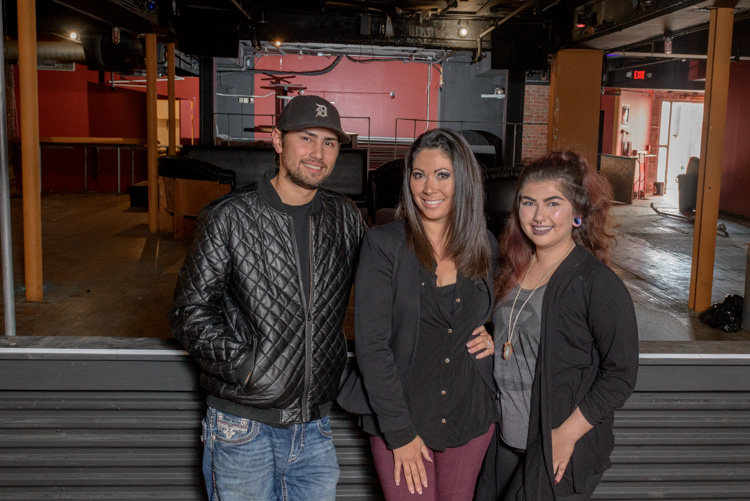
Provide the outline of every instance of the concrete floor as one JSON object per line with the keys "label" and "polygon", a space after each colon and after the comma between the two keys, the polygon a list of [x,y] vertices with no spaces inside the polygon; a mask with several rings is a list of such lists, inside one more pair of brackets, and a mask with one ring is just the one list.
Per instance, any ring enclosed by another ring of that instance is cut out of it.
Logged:
{"label": "concrete floor", "polygon": [[[72,336],[171,337],[166,317],[177,275],[190,239],[175,239],[169,234],[149,235],[146,212],[141,209],[131,209],[129,195],[97,194],[54,194],[42,196],[43,236],[44,301],[35,303],[26,302],[24,293],[22,215],[20,198],[12,198],[16,323],[18,336]],[[617,205],[614,210],[621,235],[613,256],[616,270],[624,279],[638,308],[642,340],[750,340],[750,332],[727,333],[703,325],[687,307],[691,262],[693,224],[682,219],[660,215],[650,208],[651,202],[662,211],[678,214],[675,193],[637,201],[632,205]],[[721,217],[729,236],[718,236],[712,303],[721,301],[725,294],[743,294],[746,256],[745,242],[750,241],[750,222]]]}
{"label": "concrete floor", "polygon": [[42,195],[43,301],[31,303],[25,300],[21,198],[12,198],[12,210],[17,335],[46,336],[171,337],[167,316],[177,276],[190,240],[176,240],[169,234],[149,234],[147,212],[142,209],[131,209],[129,195],[99,194]]}

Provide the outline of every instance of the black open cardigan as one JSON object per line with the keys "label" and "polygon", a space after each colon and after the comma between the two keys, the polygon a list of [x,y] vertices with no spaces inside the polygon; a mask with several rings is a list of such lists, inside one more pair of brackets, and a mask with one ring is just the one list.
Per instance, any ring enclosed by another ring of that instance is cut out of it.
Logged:
{"label": "black open cardigan", "polygon": [[[532,390],[528,438],[523,473],[523,488],[515,500],[545,501],[584,492],[589,476],[605,471],[611,466],[609,458],[614,446],[613,423],[615,410],[623,405],[634,389],[638,367],[638,338],[636,320],[632,300],[622,281],[611,269],[582,247],[577,246],[555,271],[545,291],[542,308],[540,347]],[[560,483],[555,486],[552,463],[551,430],[559,427],[577,407],[594,427],[577,442],[569,464]],[[503,340],[498,338],[494,342],[501,347]]]}

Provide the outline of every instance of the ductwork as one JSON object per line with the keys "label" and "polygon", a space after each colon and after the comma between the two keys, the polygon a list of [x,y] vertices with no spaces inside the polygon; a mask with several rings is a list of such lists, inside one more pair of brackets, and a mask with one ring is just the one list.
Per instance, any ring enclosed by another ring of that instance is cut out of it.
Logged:
{"label": "ductwork", "polygon": [[[83,63],[86,61],[85,53],[83,47],[80,43],[72,42],[37,42],[37,61],[68,63],[70,62]],[[5,60],[15,62],[18,60],[18,41],[7,41],[5,44]]]}

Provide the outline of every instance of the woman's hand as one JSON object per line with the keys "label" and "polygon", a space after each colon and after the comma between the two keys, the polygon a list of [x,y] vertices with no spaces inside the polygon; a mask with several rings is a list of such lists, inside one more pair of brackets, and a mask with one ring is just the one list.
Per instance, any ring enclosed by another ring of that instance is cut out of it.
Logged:
{"label": "woman's hand", "polygon": [[565,432],[560,427],[552,430],[551,435],[552,445],[553,469],[555,476],[555,484],[559,483],[563,476],[574,450],[576,442],[572,437],[566,436]]}
{"label": "woman's hand", "polygon": [[469,353],[476,354],[476,359],[481,359],[489,356],[493,356],[495,352],[495,348],[492,336],[491,337],[484,326],[480,326],[473,331],[472,336],[474,336],[467,344],[467,346]]}
{"label": "woman's hand", "polygon": [[563,476],[574,450],[576,442],[594,427],[585,419],[578,406],[571,415],[563,422],[559,428],[556,428],[551,431],[551,439],[553,463],[553,470],[555,477],[555,484],[559,483]]}
{"label": "woman's hand", "polygon": [[422,487],[428,487],[427,477],[425,467],[422,459],[432,462],[430,451],[425,445],[421,438],[418,435],[414,440],[406,445],[393,450],[394,460],[395,465],[394,470],[394,478],[396,486],[400,485],[400,478],[402,466],[409,493],[414,494],[416,485],[416,491],[422,495]]}

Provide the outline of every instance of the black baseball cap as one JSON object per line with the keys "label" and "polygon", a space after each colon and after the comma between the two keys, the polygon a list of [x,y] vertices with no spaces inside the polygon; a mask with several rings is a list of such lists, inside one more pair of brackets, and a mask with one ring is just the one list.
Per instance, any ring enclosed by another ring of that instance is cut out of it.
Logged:
{"label": "black baseball cap", "polygon": [[350,144],[351,138],[342,130],[339,113],[332,103],[321,97],[312,95],[298,95],[289,101],[282,111],[278,123],[278,128],[283,131],[296,131],[308,128],[325,128],[335,132],[341,144]]}

